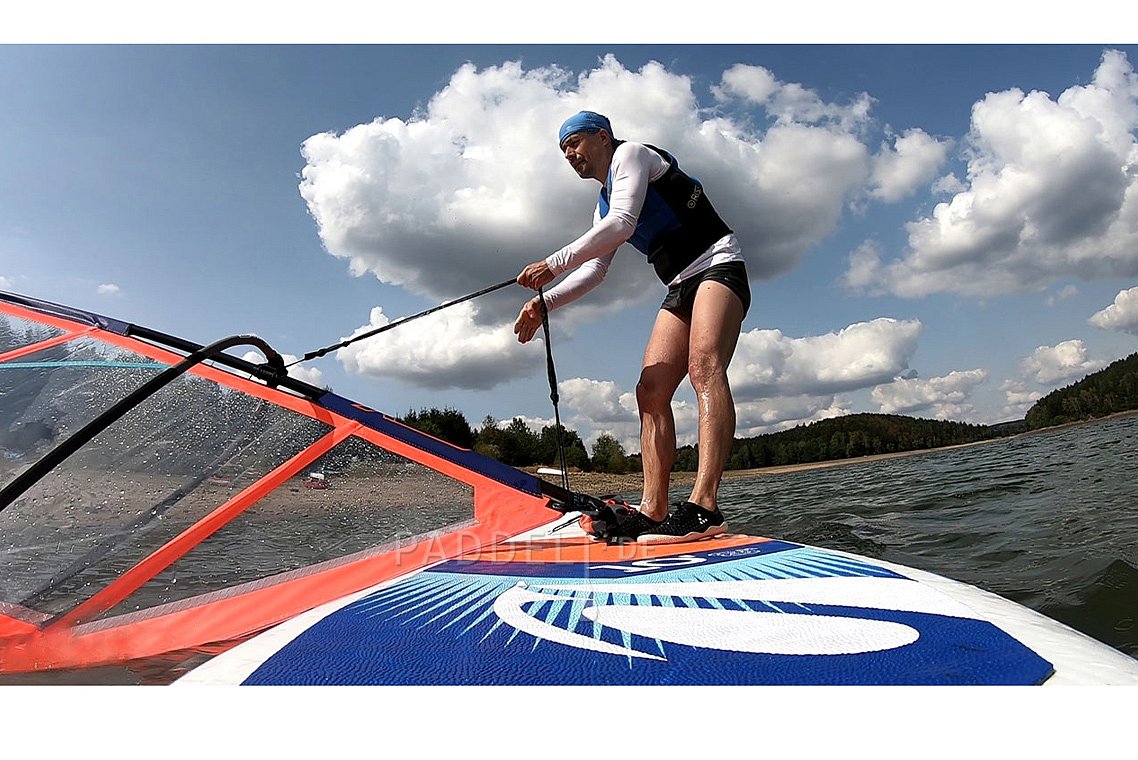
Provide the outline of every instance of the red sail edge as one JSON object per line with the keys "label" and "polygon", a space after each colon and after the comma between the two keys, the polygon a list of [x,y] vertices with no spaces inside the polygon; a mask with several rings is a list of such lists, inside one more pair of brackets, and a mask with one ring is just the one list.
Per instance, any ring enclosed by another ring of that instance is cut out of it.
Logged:
{"label": "red sail edge", "polygon": [[[308,394],[275,388],[211,363],[193,368],[192,375],[326,425],[329,431],[229,497],[87,595],[61,610],[57,599],[46,610],[24,605],[22,598],[0,598],[0,673],[82,668],[120,663],[239,640],[329,602],[465,553],[482,549],[549,521],[548,501],[537,478],[424,434],[371,409],[311,387]],[[471,518],[414,536],[406,536],[288,570],[165,603],[129,609],[136,592],[274,492],[295,479],[339,444],[349,441],[375,447],[472,491]],[[185,352],[136,336],[133,325],[15,295],[0,293],[0,315],[18,344],[20,336],[12,324],[48,329],[56,334],[35,336],[23,345],[0,344],[0,367],[15,371],[50,348],[65,348],[80,340],[94,340],[166,366],[183,360]],[[14,568],[29,549],[2,543],[0,552],[10,551],[5,568]],[[10,453],[22,465],[23,452]],[[0,511],[0,532],[8,514]],[[0,397],[0,405],[8,403],[9,394]]]}

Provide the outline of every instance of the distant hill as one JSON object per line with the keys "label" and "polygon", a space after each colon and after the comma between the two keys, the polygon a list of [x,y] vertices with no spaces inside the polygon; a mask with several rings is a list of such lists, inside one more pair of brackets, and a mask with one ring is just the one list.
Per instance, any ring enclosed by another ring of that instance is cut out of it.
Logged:
{"label": "distant hill", "polygon": [[[911,451],[968,443],[994,438],[1020,431],[1014,424],[1005,424],[999,431],[990,426],[915,418],[905,416],[863,413],[822,420],[785,431],[736,440],[732,449],[727,469],[745,469],[836,460],[872,455]],[[695,470],[697,463],[696,447],[686,446],[677,451],[676,470]]]}
{"label": "distant hill", "polygon": [[[1138,409],[1138,352],[1071,385],[1048,394],[1034,405],[1024,419],[989,425],[981,425],[880,414],[855,414],[819,421],[781,432],[734,440],[727,469],[745,469],[846,459],[863,456],[920,450],[1000,438],[1038,429],[1092,419]],[[686,446],[678,450],[674,470],[689,471],[697,469],[698,453],[696,447]]]}
{"label": "distant hill", "polygon": [[1028,412],[1025,419],[1028,428],[1033,430],[1057,425],[1103,417],[1113,414],[1138,409],[1138,353],[1134,353],[1079,381],[1044,396]]}

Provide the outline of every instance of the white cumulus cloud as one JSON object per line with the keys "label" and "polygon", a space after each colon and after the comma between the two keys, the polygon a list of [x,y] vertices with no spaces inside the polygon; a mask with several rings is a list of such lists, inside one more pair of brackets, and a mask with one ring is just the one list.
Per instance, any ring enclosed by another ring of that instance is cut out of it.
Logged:
{"label": "white cumulus cloud", "polygon": [[815,92],[797,83],[780,82],[771,71],[763,67],[746,64],[736,64],[723,73],[720,85],[712,89],[716,97],[721,103],[737,97],[763,107],[767,115],[778,123],[825,124],[836,126],[843,131],[853,131],[863,128],[868,120],[873,100],[867,93],[861,93],[848,105],[826,102]]}
{"label": "white cumulus cloud", "polygon": [[742,334],[728,374],[737,401],[751,401],[759,398],[830,395],[889,382],[906,370],[915,351],[922,328],[921,322],[879,318],[872,321],[853,324],[837,332],[801,338],[789,338],[777,330],[753,330]]}
{"label": "white cumulus cloud", "polygon": [[[820,336],[789,338],[777,330],[754,330],[744,333],[728,371],[737,413],[736,436],[745,437],[849,413],[852,405],[837,394],[870,388],[889,382],[906,371],[923,326],[918,322],[881,318]],[[639,450],[639,421],[634,393],[611,381],[576,378],[559,383],[560,398],[570,412],[566,421],[570,427],[610,433],[630,450]],[[698,407],[682,399],[684,388],[672,405],[678,445],[696,444],[698,435]]]}
{"label": "white cumulus cloud", "polygon": [[835,396],[817,396],[802,395],[798,396],[778,397],[736,404],[737,418],[736,437],[752,437],[763,434],[792,428],[799,425],[849,414],[851,409],[848,403]]}
{"label": "white cumulus cloud", "polygon": [[569,406],[596,424],[631,423],[638,424],[638,415],[635,397],[633,393],[620,390],[614,381],[601,381],[584,378],[574,378],[558,382],[559,397]]}
{"label": "white cumulus cloud", "polygon": [[936,139],[919,129],[910,129],[896,139],[892,147],[886,145],[873,160],[868,194],[887,202],[897,201],[909,195],[919,187],[931,183],[940,167],[945,162],[953,141]]}
{"label": "white cumulus cloud", "polygon": [[[436,389],[460,388],[467,389],[486,389],[514,378],[520,366],[529,374],[536,365],[534,357],[542,351],[540,340],[524,345],[518,344],[510,323],[483,325],[475,321],[475,308],[469,301],[353,343],[336,351],[336,358],[351,372],[395,380],[415,386]],[[349,338],[383,327],[396,320],[389,319],[380,306],[371,310],[369,323],[355,330]]]}
{"label": "white cumulus cloud", "polygon": [[1006,395],[1006,404],[1003,410],[1004,419],[1022,419],[1030,409],[1044,394],[1040,391],[1029,388],[1026,381],[1018,379],[1008,379],[999,387]]}
{"label": "white cumulus cloud", "polygon": [[[854,324],[834,333],[790,339],[777,330],[753,330],[743,334],[728,373],[737,412],[737,436],[746,437],[850,412],[850,403],[838,397],[839,393],[871,388],[891,381],[906,370],[922,329],[920,322],[880,318],[870,322]],[[566,423],[571,427],[609,433],[631,450],[639,450],[639,420],[634,392],[622,389],[613,381],[575,378],[559,382],[560,399],[570,413]],[[696,444],[698,435],[698,407],[682,398],[682,393],[672,404],[678,445]]]}
{"label": "white cumulus cloud", "polygon": [[[602,432],[611,435],[628,451],[639,451],[639,417],[634,393],[622,390],[614,381],[583,378],[574,378],[558,382],[559,398],[572,413],[566,424],[573,429],[587,429],[592,431],[585,439],[586,445],[591,445]],[[685,405],[681,402],[673,402],[673,411],[678,413],[677,428],[690,429],[694,435],[694,423],[681,422],[686,416],[682,410]],[[694,443],[694,438],[686,442]]]}
{"label": "white cumulus cloud", "polygon": [[989,94],[974,105],[967,143],[967,184],[949,200],[937,205],[931,215],[908,224],[908,248],[900,257],[887,261],[880,251],[864,250],[847,275],[849,285],[865,286],[867,272],[873,271],[886,290],[908,298],[943,292],[983,296],[1043,289],[1058,279],[1138,275],[1138,142],[1133,131],[1138,127],[1138,78],[1124,53],[1107,50],[1090,84],[1069,87],[1057,99],[1039,90],[1027,93],[1014,89]]}
{"label": "white cumulus cloud", "polygon": [[964,371],[954,371],[945,376],[926,379],[916,378],[901,379],[873,388],[872,398],[879,405],[881,413],[923,416],[930,415],[937,420],[962,419],[975,411],[969,399],[974,389],[988,378],[988,374],[983,368]]}
{"label": "white cumulus cloud", "polygon": [[1084,341],[1075,339],[1064,341],[1052,346],[1043,346],[1036,348],[1032,355],[1021,360],[1020,366],[1027,378],[1045,386],[1067,381],[1077,380],[1106,366],[1109,362],[1090,359]]}
{"label": "white cumulus cloud", "polygon": [[1138,287],[1120,291],[1111,305],[1093,315],[1088,321],[1092,325],[1107,330],[1120,331],[1138,336]]}

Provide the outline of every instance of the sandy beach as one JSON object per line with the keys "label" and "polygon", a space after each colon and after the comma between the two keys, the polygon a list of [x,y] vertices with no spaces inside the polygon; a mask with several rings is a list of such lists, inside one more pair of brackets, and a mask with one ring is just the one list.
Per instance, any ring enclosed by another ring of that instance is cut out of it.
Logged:
{"label": "sandy beach", "polygon": [[[914,456],[984,444],[1010,438],[999,438],[951,446],[810,463],[740,470],[726,470],[723,476],[724,480],[770,476],[828,468],[851,466],[890,459]],[[585,472],[571,469],[569,475],[570,486],[574,491],[592,495],[625,494],[641,491],[643,479],[641,472],[620,474]],[[673,487],[691,485],[694,481],[696,472],[672,472],[671,483]],[[541,474],[543,479],[560,484],[559,475]],[[536,473],[538,468],[528,468],[528,471]]]}

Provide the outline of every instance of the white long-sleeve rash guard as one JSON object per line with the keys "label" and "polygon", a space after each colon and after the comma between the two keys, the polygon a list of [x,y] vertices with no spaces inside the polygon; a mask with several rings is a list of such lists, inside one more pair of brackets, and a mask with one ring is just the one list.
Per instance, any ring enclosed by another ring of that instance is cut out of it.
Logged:
{"label": "white long-sleeve rash guard", "polygon": [[[599,205],[594,209],[594,225],[579,238],[544,259],[555,276],[574,269],[568,276],[545,294],[547,307],[552,310],[576,301],[603,281],[618,248],[633,236],[645,199],[649,183],[658,179],[667,172],[669,164],[661,155],[641,144],[626,141],[617,146],[610,165],[609,212],[602,219]],[[718,241],[669,284],[675,284],[713,265],[743,260],[737,239],[734,234],[729,234]]]}
{"label": "white long-sleeve rash guard", "polygon": [[599,203],[594,212],[594,225],[577,239],[544,259],[555,276],[574,269],[564,280],[544,294],[550,310],[569,304],[589,292],[603,281],[617,249],[633,235],[646,196],[648,184],[660,178],[668,169],[668,162],[654,151],[638,143],[624,142],[617,146],[610,165],[609,210],[605,217],[601,218]]}

